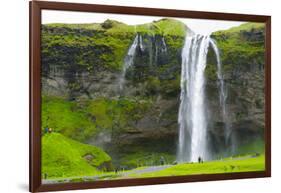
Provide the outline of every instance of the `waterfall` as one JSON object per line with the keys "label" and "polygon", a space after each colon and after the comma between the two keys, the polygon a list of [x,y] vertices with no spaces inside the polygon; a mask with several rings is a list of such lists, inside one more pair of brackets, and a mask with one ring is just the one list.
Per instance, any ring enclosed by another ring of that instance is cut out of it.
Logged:
{"label": "waterfall", "polygon": [[179,129],[179,139],[177,160],[180,162],[188,162],[186,161],[196,162],[200,156],[205,160],[210,159],[207,144],[207,108],[205,100],[205,81],[204,72],[206,67],[208,50],[210,44],[215,53],[217,62],[217,74],[219,85],[219,100],[222,111],[222,118],[225,123],[226,138],[228,138],[230,134],[229,129],[230,131],[228,116],[226,106],[226,99],[227,97],[222,72],[222,68],[219,50],[215,42],[208,36],[196,35],[191,37],[186,37],[184,46],[182,50],[181,82],[180,104],[178,117]]}
{"label": "waterfall", "polygon": [[161,38],[161,39],[163,47],[162,48],[162,52],[167,52],[167,47],[164,37]]}
{"label": "waterfall", "polygon": [[142,37],[143,36],[139,35],[139,43],[140,49],[143,53],[145,50],[145,48],[143,42]]}
{"label": "waterfall", "polygon": [[[226,109],[226,103],[227,95],[224,82],[224,78],[222,74],[222,67],[220,57],[220,53],[218,48],[214,40],[210,39],[210,43],[215,53],[217,62],[217,75],[219,86],[219,99],[222,113],[222,117],[223,121],[225,124],[225,143],[231,146],[235,144],[232,143],[231,135],[230,124],[228,113]],[[232,149],[231,152],[233,149],[233,147],[230,148]]]}
{"label": "waterfall", "polygon": [[197,162],[198,157],[202,157],[205,161],[208,157],[207,146],[207,124],[206,115],[205,94],[205,82],[204,71],[206,66],[206,62],[210,37],[206,36],[197,35],[192,37],[186,37],[185,43],[182,52],[181,86],[180,104],[178,120],[179,125],[179,144],[178,161],[182,162],[184,161],[188,161]]}
{"label": "waterfall", "polygon": [[[138,34],[135,37],[133,42],[129,48],[125,58],[124,60],[122,72],[121,76],[120,76],[118,85],[119,87],[119,91],[122,91],[125,83],[125,79],[126,73],[129,67],[130,67],[133,65],[136,53],[136,50],[139,49],[143,53],[145,50],[146,49],[145,44],[144,44],[142,35]],[[164,37],[161,38],[160,47],[161,48],[158,47],[155,36],[154,35],[152,41],[154,41],[155,51],[155,64],[157,64],[158,57],[159,51],[162,52],[166,53],[167,51],[167,46]],[[149,49],[149,62],[150,68],[152,68],[153,60],[153,45],[152,43]],[[135,29],[136,31],[136,26]]]}
{"label": "waterfall", "polygon": [[139,37],[140,36],[136,35],[133,42],[129,48],[125,58],[124,61],[122,72],[119,83],[119,87],[120,91],[122,91],[124,86],[125,80],[125,76],[128,68],[133,64],[135,56],[137,45],[138,47]]}

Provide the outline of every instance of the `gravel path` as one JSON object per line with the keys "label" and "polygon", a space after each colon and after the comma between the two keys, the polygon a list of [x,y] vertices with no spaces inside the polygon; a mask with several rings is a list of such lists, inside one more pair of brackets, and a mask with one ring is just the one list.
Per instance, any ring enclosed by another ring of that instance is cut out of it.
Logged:
{"label": "gravel path", "polygon": [[159,171],[170,167],[173,165],[164,165],[162,166],[156,166],[148,167],[141,169],[137,169],[130,171],[125,172],[123,173],[122,174],[123,177],[126,177],[132,174],[140,174],[152,172]]}
{"label": "gravel path", "polygon": [[[173,165],[163,165],[161,166],[156,166],[146,167],[142,169],[137,169],[121,172],[123,171],[116,173],[118,179],[127,178],[131,175],[136,174],[140,174],[152,172],[159,171],[170,167]],[[67,183],[73,181],[71,180],[80,179],[76,177],[72,177],[74,178],[65,178],[60,180],[54,179],[49,179],[51,180],[45,179],[43,179],[42,182],[44,184],[50,184]],[[105,173],[105,174],[98,175],[94,176],[87,176],[79,178],[84,180],[82,181],[95,181],[100,179],[107,180],[107,178],[105,177],[109,176],[108,179],[109,180],[111,179],[111,175],[109,175]]]}

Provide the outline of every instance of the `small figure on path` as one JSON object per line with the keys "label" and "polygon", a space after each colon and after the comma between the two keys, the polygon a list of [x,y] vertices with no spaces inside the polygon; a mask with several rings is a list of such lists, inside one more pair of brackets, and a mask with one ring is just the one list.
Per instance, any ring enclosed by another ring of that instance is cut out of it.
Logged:
{"label": "small figure on path", "polygon": [[115,174],[117,174],[119,170],[119,168],[117,166],[115,169]]}
{"label": "small figure on path", "polygon": [[165,160],[163,156],[161,156],[160,159],[160,165],[164,165],[165,164]]}
{"label": "small figure on path", "polygon": [[203,163],[203,157],[202,159],[199,155],[198,159],[198,163]]}

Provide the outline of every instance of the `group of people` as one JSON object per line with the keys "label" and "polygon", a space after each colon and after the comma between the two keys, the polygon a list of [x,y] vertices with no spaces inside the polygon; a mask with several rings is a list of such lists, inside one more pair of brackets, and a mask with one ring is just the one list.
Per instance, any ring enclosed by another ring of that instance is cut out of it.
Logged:
{"label": "group of people", "polygon": [[52,133],[53,131],[53,129],[48,127],[47,126],[44,130],[45,133]]}

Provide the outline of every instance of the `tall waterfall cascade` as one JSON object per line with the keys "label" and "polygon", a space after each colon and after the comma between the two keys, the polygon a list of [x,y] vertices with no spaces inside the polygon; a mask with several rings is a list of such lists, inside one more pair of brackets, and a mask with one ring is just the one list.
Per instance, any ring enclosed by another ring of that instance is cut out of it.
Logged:
{"label": "tall waterfall cascade", "polygon": [[[187,36],[182,51],[181,78],[181,84],[180,103],[178,115],[179,131],[179,138],[177,158],[177,162],[197,162],[199,157],[205,160],[211,159],[207,141],[207,128],[208,124],[207,116],[208,108],[207,110],[205,91],[205,70],[207,63],[207,56],[210,44],[216,54],[217,62],[217,75],[219,82],[219,87],[220,105],[222,109],[222,116],[225,117],[227,116],[225,101],[226,103],[226,97],[219,53],[216,43],[208,36],[198,35]],[[226,121],[226,118],[222,119]]]}

